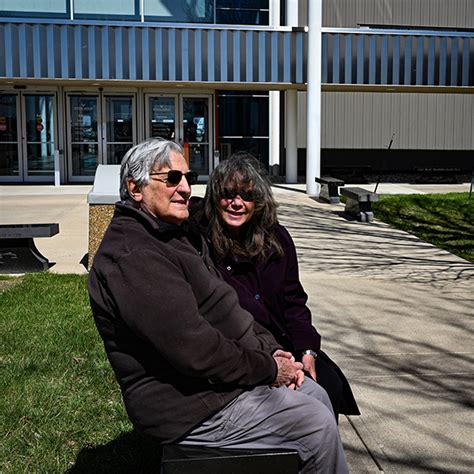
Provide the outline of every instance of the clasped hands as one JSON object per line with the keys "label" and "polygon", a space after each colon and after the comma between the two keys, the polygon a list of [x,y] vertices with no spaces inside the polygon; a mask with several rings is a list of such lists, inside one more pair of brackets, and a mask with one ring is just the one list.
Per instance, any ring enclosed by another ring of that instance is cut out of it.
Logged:
{"label": "clasped hands", "polygon": [[289,352],[278,350],[272,353],[277,365],[277,376],[272,386],[278,387],[285,386],[290,389],[295,389],[301,387],[304,381],[303,364],[299,362],[296,362],[294,356]]}

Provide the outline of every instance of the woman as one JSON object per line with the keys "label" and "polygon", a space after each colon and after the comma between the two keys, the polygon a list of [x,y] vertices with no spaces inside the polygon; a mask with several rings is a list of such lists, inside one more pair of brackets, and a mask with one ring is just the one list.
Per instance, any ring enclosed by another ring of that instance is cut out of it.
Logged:
{"label": "woman", "polygon": [[297,256],[293,241],[287,230],[277,222],[277,205],[273,197],[269,179],[255,159],[249,154],[237,154],[219,164],[211,175],[203,205],[198,206],[195,216],[203,226],[213,252],[215,262],[225,280],[237,290],[241,306],[250,312],[258,322],[270,330],[281,345],[303,363],[306,373],[326,389],[333,405],[335,414],[360,414],[349,385],[341,370],[320,348],[321,337],[311,323],[311,313],[306,305],[307,297],[299,280]]}

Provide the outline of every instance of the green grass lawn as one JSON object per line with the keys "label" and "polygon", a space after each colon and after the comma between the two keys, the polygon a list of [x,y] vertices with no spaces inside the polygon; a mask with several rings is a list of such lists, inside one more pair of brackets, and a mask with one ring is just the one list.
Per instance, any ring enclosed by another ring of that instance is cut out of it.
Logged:
{"label": "green grass lawn", "polygon": [[0,361],[0,415],[2,430],[0,461],[0,473],[56,473],[70,472],[97,473],[146,472],[148,464],[156,461],[150,453],[156,446],[151,447],[134,433],[126,415],[118,388],[91,315],[84,276],[44,274],[29,274],[20,279],[0,281],[1,346]]}
{"label": "green grass lawn", "polygon": [[375,217],[395,227],[406,231],[415,235],[423,240],[474,263],[474,195],[469,201],[467,193],[449,193],[447,194],[408,195],[382,195],[381,200],[373,205]]}

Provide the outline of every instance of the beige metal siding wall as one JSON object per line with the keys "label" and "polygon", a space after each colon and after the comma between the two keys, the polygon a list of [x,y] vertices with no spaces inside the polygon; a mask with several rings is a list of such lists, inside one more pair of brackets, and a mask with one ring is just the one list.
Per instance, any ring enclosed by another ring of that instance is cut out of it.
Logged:
{"label": "beige metal siding wall", "polygon": [[[427,94],[356,92],[322,92],[322,148],[332,149],[382,149],[388,146],[392,133],[396,134],[392,149],[446,150],[474,150],[474,94]],[[306,94],[301,91],[298,95],[298,147],[304,148],[306,144]]]}
{"label": "beige metal siding wall", "polygon": [[357,27],[361,25],[385,25],[423,27],[443,27],[474,28],[474,0],[323,0],[323,27]]}

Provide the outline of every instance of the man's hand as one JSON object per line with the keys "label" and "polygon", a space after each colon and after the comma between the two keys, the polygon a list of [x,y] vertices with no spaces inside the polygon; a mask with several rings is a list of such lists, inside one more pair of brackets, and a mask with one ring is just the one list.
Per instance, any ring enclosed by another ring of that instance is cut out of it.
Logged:
{"label": "man's hand", "polygon": [[295,361],[295,358],[291,352],[284,351],[280,349],[278,349],[273,353],[273,357],[283,357],[289,359],[293,362]]}
{"label": "man's hand", "polygon": [[273,356],[277,364],[278,369],[276,378],[273,385],[277,387],[286,386],[293,389],[302,385],[304,380],[304,374],[302,370],[304,364],[294,361],[294,358],[289,358],[283,355],[277,355],[278,351],[277,350]]}
{"label": "man's hand", "polygon": [[303,370],[309,373],[314,380],[316,381],[317,379],[317,375],[315,366],[315,362],[316,362],[313,356],[309,354],[305,354],[302,358]]}

